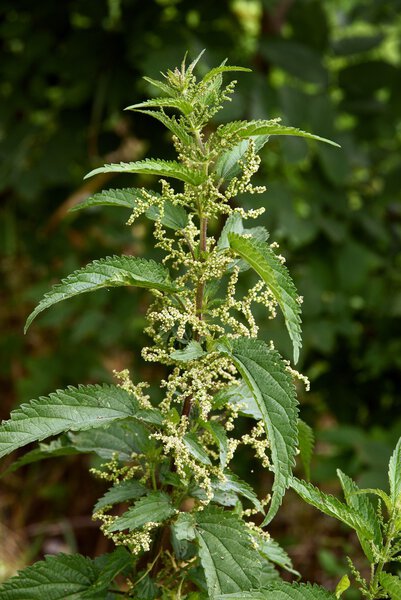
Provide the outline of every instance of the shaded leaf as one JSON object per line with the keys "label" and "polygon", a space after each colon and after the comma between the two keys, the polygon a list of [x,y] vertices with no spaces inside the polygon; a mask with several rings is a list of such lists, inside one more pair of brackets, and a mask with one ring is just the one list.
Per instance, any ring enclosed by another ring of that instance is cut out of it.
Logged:
{"label": "shaded leaf", "polygon": [[106,288],[125,286],[135,286],[169,292],[177,291],[176,286],[171,282],[168,270],[163,266],[154,261],[130,256],[114,256],[94,261],[69,275],[58,284],[54,285],[44,296],[36,308],[27,319],[24,331],[26,332],[36,316],[46,309],[61,301],[86,293]]}
{"label": "shaded leaf", "polygon": [[126,480],[115,484],[99,499],[94,507],[93,512],[96,512],[106,506],[137,499],[145,494],[147,490],[145,486],[136,480]]}
{"label": "shaded leaf", "polygon": [[[227,151],[220,155],[216,162],[214,169],[218,177],[228,181],[241,172],[241,166],[240,161],[243,160],[246,153],[249,147],[249,140],[242,140],[230,150]],[[269,140],[269,135],[259,135],[257,136],[251,136],[249,139],[254,141],[255,147],[255,151],[258,153]]]}
{"label": "shaded leaf", "polygon": [[212,465],[211,461],[207,453],[199,442],[195,435],[191,433],[188,433],[183,436],[183,441],[187,449],[192,456],[201,463],[205,465]]}
{"label": "shaded leaf", "polygon": [[298,418],[298,442],[299,446],[300,456],[305,473],[306,478],[309,482],[310,478],[310,470],[311,460],[313,455],[314,443],[314,434],[312,428],[306,423],[302,420]]}
{"label": "shaded leaf", "polygon": [[248,499],[255,507],[259,512],[264,513],[263,508],[253,488],[246,482],[234,474],[228,471],[224,472],[224,480],[216,479],[218,480],[213,481],[213,490],[227,493],[234,492],[236,496],[239,495]]}
{"label": "shaded leaf", "polygon": [[300,574],[293,568],[292,562],[286,551],[272,538],[264,538],[258,537],[257,540],[258,545],[260,554],[267,559],[280,567],[297,576]]}
{"label": "shaded leaf", "polygon": [[217,596],[215,600],[335,600],[335,596],[331,593],[323,588],[315,585],[295,583],[291,584],[283,582],[277,582],[265,589],[255,590],[251,592],[246,592]]}
{"label": "shaded leaf", "polygon": [[111,554],[104,555],[95,560],[95,564],[100,570],[99,576],[88,591],[83,594],[82,598],[95,598],[97,594],[107,593],[108,589],[117,575],[132,566],[133,562],[133,555],[125,548],[120,546],[110,553]]}
{"label": "shaded leaf", "polygon": [[226,405],[233,407],[239,414],[259,420],[262,418],[262,414],[259,409],[254,395],[247,384],[243,381],[236,385],[230,386],[219,391],[214,398],[214,406],[216,409],[220,409]]}

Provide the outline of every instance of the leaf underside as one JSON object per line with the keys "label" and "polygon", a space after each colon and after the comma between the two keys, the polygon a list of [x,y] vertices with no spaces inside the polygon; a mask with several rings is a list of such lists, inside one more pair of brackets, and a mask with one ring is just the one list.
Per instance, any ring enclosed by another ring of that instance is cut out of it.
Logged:
{"label": "leaf underside", "polygon": [[58,284],[54,285],[44,296],[32,313],[28,317],[24,330],[26,332],[36,316],[46,309],[61,301],[86,293],[106,288],[125,286],[134,286],[168,292],[177,292],[176,286],[171,282],[168,270],[163,266],[151,260],[129,256],[114,256],[96,260],[69,275]]}

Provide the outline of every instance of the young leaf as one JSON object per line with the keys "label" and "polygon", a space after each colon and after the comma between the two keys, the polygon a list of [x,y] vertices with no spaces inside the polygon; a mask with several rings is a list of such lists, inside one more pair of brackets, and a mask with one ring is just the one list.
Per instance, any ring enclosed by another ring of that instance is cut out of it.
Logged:
{"label": "young leaf", "polygon": [[170,357],[175,360],[181,362],[187,362],[195,360],[202,357],[206,354],[202,347],[200,343],[192,339],[184,349],[180,350],[175,350],[171,352]]}
{"label": "young leaf", "polygon": [[145,108],[174,108],[178,110],[187,116],[193,111],[193,107],[192,103],[188,101],[181,97],[179,98],[164,98],[160,97],[160,98],[149,99],[149,100],[126,107],[125,110],[134,110]]}
{"label": "young leaf", "polygon": [[109,527],[108,531],[112,532],[117,531],[121,531],[127,529],[131,530],[140,528],[150,522],[159,523],[163,522],[174,514],[175,510],[172,505],[170,497],[163,492],[155,491],[141,498]]}
{"label": "young leaf", "polygon": [[341,597],[344,592],[350,587],[350,581],[348,575],[343,575],[339,582],[338,583],[335,590],[335,595],[337,599]]}
{"label": "young leaf", "polygon": [[209,506],[202,511],[195,514],[196,522],[196,535],[199,545],[199,555],[206,578],[209,596],[212,600],[219,594],[248,590],[258,587],[261,574],[261,565],[258,554],[252,547],[249,532],[244,522],[236,515],[218,508]]}
{"label": "young leaf", "polygon": [[228,442],[227,433],[225,429],[221,424],[214,421],[209,421],[205,422],[202,422],[202,426],[210,433],[219,448],[220,467],[224,470],[226,464],[228,449]]}
{"label": "young leaf", "polygon": [[288,332],[293,343],[294,353],[294,362],[297,363],[299,355],[299,350],[302,345],[300,319],[301,307],[296,289],[287,269],[280,261],[276,254],[266,243],[260,242],[252,238],[247,238],[231,233],[228,236],[231,248],[248,263],[261,277],[273,294],[280,307],[283,312]]}
{"label": "young leaf", "polygon": [[222,595],[215,598],[215,600],[335,600],[335,596],[324,588],[314,585],[293,583],[291,584],[280,581],[271,585],[265,589],[257,590],[250,592],[246,592]]}
{"label": "young leaf", "polygon": [[247,138],[258,135],[267,135],[269,136],[280,135],[301,137],[326,143],[336,147],[341,147],[336,142],[301,130],[293,127],[282,125],[276,120],[258,120],[254,121],[240,121],[228,123],[227,125],[220,126],[217,133],[222,139],[231,136],[236,136],[240,138]]}
{"label": "young leaf", "polygon": [[380,576],[380,583],[384,589],[389,595],[391,600],[401,600],[401,579],[397,576],[384,572],[382,572]]}
{"label": "young leaf", "polygon": [[148,110],[142,110],[138,109],[132,109],[140,113],[148,115],[158,120],[178,138],[185,144],[191,144],[192,140],[191,136],[181,124],[177,120],[174,116],[172,117],[167,116],[164,112],[160,111]]}
{"label": "young leaf", "polygon": [[374,536],[372,529],[372,525],[366,521],[364,517],[357,512],[352,508],[344,504],[333,496],[324,493],[311,484],[293,477],[291,481],[291,486],[304,501],[318,509],[322,512],[342,522],[358,532],[361,536],[367,540],[372,540]]}
{"label": "young leaf", "polygon": [[100,173],[108,173],[112,172],[119,173],[130,173],[156,175],[162,177],[171,177],[185,182],[194,186],[198,185],[204,181],[206,176],[202,172],[187,167],[176,161],[167,161],[160,159],[144,159],[146,160],[127,163],[106,164],[102,167],[97,168],[88,173],[84,179],[86,179]]}
{"label": "young leaf", "polygon": [[236,367],[254,395],[263,420],[270,446],[275,476],[274,480],[272,501],[267,515],[263,524],[267,524],[277,512],[286,489],[289,485],[297,447],[298,436],[297,431],[297,416],[298,412],[295,388],[291,376],[285,369],[280,355],[263,341],[247,338],[237,338],[222,344],[220,349],[231,356]]}
{"label": "young leaf", "polygon": [[298,442],[299,446],[300,456],[305,473],[307,481],[311,480],[310,479],[310,468],[314,445],[314,436],[312,428],[306,423],[302,420],[298,418]]}
{"label": "young leaf", "polygon": [[91,262],[83,268],[76,271],[69,275],[58,284],[54,285],[45,295],[33,312],[29,315],[24,329],[25,333],[37,315],[46,309],[63,300],[71,298],[80,294],[94,291],[104,288],[127,286],[135,286],[169,292],[174,292],[178,290],[171,280],[168,270],[154,261],[130,256],[113,256]]}
{"label": "young leaf", "polygon": [[[0,586],[0,600],[42,600],[46,599],[57,600],[76,600],[84,595],[97,580],[100,573],[93,560],[78,554],[66,555],[62,553],[54,556],[48,556],[42,561],[37,562],[33,565],[26,568]],[[85,596],[93,600],[106,600],[107,594],[106,590],[93,596]]]}
{"label": "young leaf", "polygon": [[401,438],[400,438],[389,461],[389,472],[390,494],[391,500],[394,508],[398,511],[401,507]]}
{"label": "young leaf", "polygon": [[[380,548],[382,544],[382,535],[380,525],[373,505],[367,495],[358,493],[360,490],[356,483],[339,469],[337,469],[337,474],[340,480],[347,505],[357,512],[370,527],[372,534],[372,538],[377,547]],[[372,553],[372,549],[368,541],[358,532],[357,532],[361,545],[369,561],[374,564],[374,557]]]}
{"label": "young leaf", "polygon": [[94,507],[93,511],[94,513],[106,506],[137,499],[144,495],[147,491],[146,486],[135,480],[126,480],[115,484],[98,500]]}
{"label": "young leaf", "polygon": [[76,431],[99,427],[110,423],[116,420],[135,416],[138,412],[139,408],[132,395],[117,386],[109,385],[89,385],[76,388],[71,386],[64,390],[58,390],[47,397],[42,397],[27,404],[23,404],[12,412],[9,420],[3,421],[0,427],[0,458],[25,445],[60,433],[64,431]]}
{"label": "young leaf", "polygon": [[[144,190],[140,188],[124,188],[122,189],[112,189],[104,190],[89,197],[71,208],[70,207],[70,212],[72,212],[88,208],[102,206],[122,207],[123,208],[134,209],[137,205],[138,200],[144,200],[143,192]],[[146,190],[147,193],[157,197],[160,195],[155,192]]]}
{"label": "young leaf", "polygon": [[201,85],[209,81],[218,75],[223,73],[230,72],[252,72],[252,69],[247,68],[238,66],[227,66],[223,64],[218,67],[213,68],[206,74],[202,80]]}

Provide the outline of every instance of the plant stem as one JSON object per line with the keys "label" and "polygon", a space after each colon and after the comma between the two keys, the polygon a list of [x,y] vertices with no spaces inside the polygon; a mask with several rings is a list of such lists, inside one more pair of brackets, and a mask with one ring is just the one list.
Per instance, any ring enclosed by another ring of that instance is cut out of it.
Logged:
{"label": "plant stem", "polygon": [[371,599],[374,600],[378,592],[379,588],[379,579],[385,565],[390,559],[389,553],[391,546],[395,533],[395,517],[392,515],[390,519],[389,524],[387,535],[386,542],[383,552],[383,557],[378,563],[372,580],[370,585],[370,589]]}

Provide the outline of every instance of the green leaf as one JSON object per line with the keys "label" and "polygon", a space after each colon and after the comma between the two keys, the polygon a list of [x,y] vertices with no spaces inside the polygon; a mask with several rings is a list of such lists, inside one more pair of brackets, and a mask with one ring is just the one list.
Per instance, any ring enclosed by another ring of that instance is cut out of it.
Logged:
{"label": "green leaf", "polygon": [[[356,483],[339,469],[337,469],[337,474],[340,480],[347,505],[350,507],[363,518],[366,524],[370,528],[371,534],[371,538],[379,549],[382,544],[382,536],[380,524],[378,520],[374,506],[367,495],[358,493],[360,490]],[[362,547],[369,561],[373,563],[374,559],[370,545],[358,531],[357,533]]]}
{"label": "green leaf", "polygon": [[96,512],[106,506],[137,499],[146,494],[147,490],[145,486],[136,480],[127,480],[115,484],[99,499],[94,507],[93,512]]}
{"label": "green leaf", "polygon": [[127,163],[108,164],[93,170],[86,175],[85,179],[100,173],[108,173],[112,172],[121,173],[130,173],[156,175],[163,177],[171,177],[185,182],[195,186],[200,184],[205,180],[205,176],[202,172],[191,169],[175,161],[167,161],[160,159],[144,159],[146,160]]}
{"label": "green leaf", "polygon": [[299,350],[302,346],[301,329],[301,307],[296,289],[287,269],[280,261],[276,254],[266,243],[260,242],[252,238],[246,238],[229,232],[228,237],[232,249],[252,267],[259,275],[267,285],[282,310],[289,335],[293,343],[294,355],[294,362],[297,363],[299,355]]}
{"label": "green leaf", "polygon": [[257,136],[252,136],[247,140],[242,140],[230,150],[227,151],[220,155],[215,164],[214,169],[218,177],[228,181],[241,172],[241,166],[240,161],[243,160],[244,156],[248,149],[250,141],[249,140],[253,140],[255,145],[255,151],[259,152],[268,141],[270,137],[267,135],[261,135]]}
{"label": "green leaf", "polygon": [[[47,556],[44,561],[40,561],[24,569],[0,586],[0,600],[42,600],[46,599],[57,600],[78,600],[84,597],[91,597],[83,594],[97,581],[100,573],[94,562],[90,559],[78,554],[69,555],[60,554],[53,556]],[[108,592],[92,595],[93,600],[105,600]]]}
{"label": "green leaf", "polygon": [[247,68],[238,66],[227,66],[223,64],[210,70],[204,77],[201,83],[205,83],[209,81],[218,75],[223,73],[230,72],[252,72],[252,69]]}
{"label": "green leaf", "polygon": [[401,438],[400,438],[389,461],[389,473],[390,495],[393,507],[398,511],[401,507]]}
{"label": "green leaf", "polygon": [[163,266],[154,261],[130,256],[113,256],[91,262],[83,268],[76,271],[69,275],[58,284],[54,285],[44,296],[33,312],[29,315],[24,329],[25,333],[37,315],[46,309],[63,300],[71,298],[81,294],[90,292],[105,288],[125,286],[135,286],[169,292],[177,291],[176,286],[171,282],[168,270]]}
{"label": "green leaf", "polygon": [[314,436],[312,428],[306,423],[302,420],[298,418],[298,442],[299,446],[300,456],[305,473],[307,481],[311,480],[310,479],[310,469],[311,461],[313,453],[314,445]]}
{"label": "green leaf", "polygon": [[186,130],[177,120],[174,116],[172,117],[167,116],[164,112],[151,110],[147,110],[133,109],[140,113],[145,114],[154,118],[158,120],[178,138],[185,144],[190,145],[192,142],[192,138]]}
{"label": "green leaf", "polygon": [[219,127],[217,131],[218,135],[223,139],[229,136],[236,136],[240,138],[249,138],[258,135],[266,135],[271,136],[280,135],[301,137],[327,143],[334,146],[340,147],[336,142],[301,130],[293,127],[282,125],[277,120],[273,120],[238,121],[235,121]]}
{"label": "green leaf", "polygon": [[144,76],[143,79],[155,87],[156,87],[161,90],[169,96],[173,97],[174,95],[175,97],[175,91],[174,89],[170,87],[170,85],[162,81],[158,80],[156,80],[147,76]]}
{"label": "green leaf", "polygon": [[291,486],[304,501],[318,509],[325,514],[334,518],[342,522],[358,532],[367,540],[373,540],[373,533],[371,525],[365,521],[364,517],[358,513],[352,508],[344,504],[333,496],[324,493],[311,484],[293,477],[291,481]]}
{"label": "green leaf", "polygon": [[259,547],[259,551],[262,556],[272,562],[276,564],[280,567],[297,576],[299,576],[299,573],[293,569],[292,561],[291,560],[287,553],[274,539],[270,538],[266,539],[258,536],[257,541]]}
{"label": "green leaf", "polygon": [[195,538],[195,522],[194,517],[192,514],[185,512],[180,512],[177,519],[172,526],[174,528],[175,534],[178,540],[193,541]]}
{"label": "green leaf", "polygon": [[100,572],[98,577],[89,590],[83,594],[82,598],[97,598],[97,594],[107,593],[110,586],[117,575],[132,566],[133,562],[133,555],[125,548],[120,546],[109,554],[101,556],[95,560],[95,564],[99,568]]}
{"label": "green leaf", "polygon": [[18,470],[20,467],[46,459],[51,458],[78,454],[80,452],[72,445],[67,436],[64,436],[52,441],[48,444],[40,444],[39,447],[32,450],[12,463],[0,476],[2,477],[8,473]]}
{"label": "green leaf", "polygon": [[117,531],[138,529],[150,522],[162,523],[174,514],[175,510],[171,503],[171,498],[163,492],[155,491],[141,498],[109,527],[108,531],[112,532]]}
{"label": "green leaf", "polygon": [[390,497],[383,490],[376,488],[368,488],[366,489],[361,489],[356,492],[356,493],[361,495],[370,494],[377,495],[384,503],[389,513],[391,513],[392,507],[392,505]]}
{"label": "green leaf", "polygon": [[344,592],[350,587],[350,581],[348,575],[343,575],[339,582],[338,583],[335,590],[335,595],[337,599],[341,597]]}
{"label": "green leaf", "polygon": [[227,219],[223,228],[216,247],[221,251],[230,247],[229,234],[237,234],[239,235],[248,234],[257,240],[261,242],[267,241],[269,234],[267,230],[263,227],[245,228],[243,224],[242,218],[239,213],[233,212]]}
{"label": "green leaf", "polygon": [[150,99],[143,102],[128,106],[125,110],[134,110],[145,108],[174,108],[178,110],[187,116],[193,112],[193,106],[191,102],[186,100],[182,97],[178,98],[166,97],[160,97],[158,98]]}
{"label": "green leaf", "polygon": [[224,471],[224,480],[216,479],[218,480],[213,481],[213,490],[225,493],[233,492],[237,495],[240,495],[248,499],[255,507],[259,512],[264,513],[263,508],[256,494],[251,486],[246,482],[234,474],[228,471]]}
{"label": "green leaf", "polygon": [[384,572],[382,572],[380,576],[380,583],[383,587],[385,591],[389,594],[391,600],[401,600],[401,579],[397,576]]}
{"label": "green leaf", "polygon": [[212,600],[219,594],[249,590],[258,586],[261,574],[261,566],[258,554],[252,546],[249,531],[243,521],[235,514],[216,507],[209,506],[203,511],[196,513],[196,535],[199,545],[199,555],[206,578],[209,596]]}
{"label": "green leaf", "polygon": [[191,433],[188,433],[183,437],[183,441],[187,449],[192,456],[202,464],[207,465],[212,465],[211,461],[207,453],[202,446],[198,441],[195,435]]}
{"label": "green leaf", "polygon": [[226,465],[228,449],[228,440],[226,430],[223,426],[215,421],[208,421],[206,422],[202,422],[202,426],[210,433],[219,448],[220,467],[224,470]]}
{"label": "green leaf", "polygon": [[47,397],[42,397],[27,404],[23,404],[11,413],[11,418],[0,425],[0,457],[7,455],[16,449],[36,441],[67,431],[76,431],[99,427],[110,423],[116,420],[135,416],[138,412],[139,408],[133,396],[126,391],[116,386],[110,385],[89,385],[76,388],[71,386],[64,390],[58,390]]}
{"label": "green leaf", "polygon": [[184,349],[180,350],[175,350],[171,352],[170,357],[175,360],[181,362],[187,362],[195,360],[204,356],[206,353],[203,349],[200,343],[192,339]]}
{"label": "green leaf", "polygon": [[[71,208],[70,207],[70,212],[72,212],[88,208],[102,206],[107,206],[127,208],[133,210],[137,205],[138,200],[142,201],[145,199],[143,194],[144,190],[140,188],[124,188],[120,189],[112,189],[104,190],[89,197]],[[146,190],[147,194],[151,194],[156,197],[160,197],[158,193]]]}
{"label": "green leaf", "polygon": [[289,483],[297,447],[298,436],[297,427],[297,402],[295,388],[290,374],[286,371],[285,366],[279,354],[262,341],[248,338],[239,338],[228,341],[221,345],[221,351],[231,356],[238,370],[254,395],[263,420],[270,446],[273,465],[275,475],[271,505],[263,524],[270,522],[280,506],[282,498]]}
{"label": "green leaf", "polygon": [[291,584],[283,582],[277,582],[265,589],[257,590],[250,592],[246,592],[217,596],[214,600],[335,600],[335,596],[331,593],[323,588],[315,585],[295,583]]}
{"label": "green leaf", "polygon": [[[182,206],[173,205],[171,201],[165,200],[163,207],[163,215],[160,222],[165,226],[174,230],[179,230],[185,228],[188,223],[188,214]],[[154,204],[146,211],[146,215],[149,219],[156,220],[159,218],[160,212],[160,208]]]}
{"label": "green leaf", "polygon": [[262,414],[259,409],[254,395],[247,384],[243,381],[237,385],[230,386],[219,391],[214,398],[214,406],[216,409],[220,409],[227,405],[234,408],[241,415],[254,418],[254,419],[259,420],[262,418]]}

